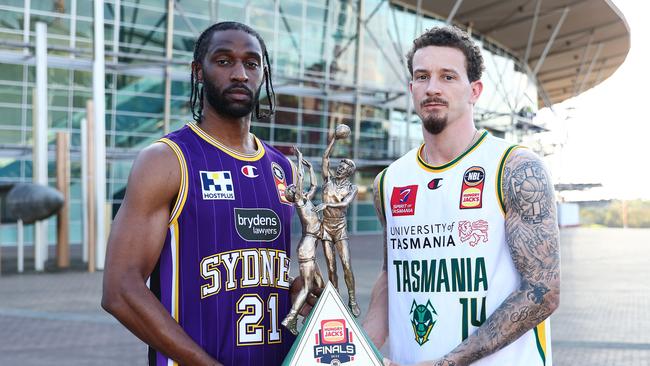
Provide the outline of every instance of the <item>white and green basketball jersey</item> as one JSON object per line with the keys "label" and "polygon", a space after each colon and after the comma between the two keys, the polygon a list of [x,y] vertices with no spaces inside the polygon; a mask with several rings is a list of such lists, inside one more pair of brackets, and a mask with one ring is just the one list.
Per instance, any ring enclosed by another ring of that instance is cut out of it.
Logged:
{"label": "white and green basketball jersey", "polygon": [[[387,225],[387,264],[389,295],[389,322],[390,358],[400,363],[408,364],[443,357],[477,329],[519,285],[520,277],[514,266],[505,238],[504,206],[500,187],[505,161],[515,146],[484,131],[476,143],[456,159],[442,166],[430,166],[421,157],[422,146],[412,150],[391,165],[383,172],[380,181],[381,198]],[[481,366],[551,366],[550,337],[549,323],[545,321],[505,348],[475,363]]]}

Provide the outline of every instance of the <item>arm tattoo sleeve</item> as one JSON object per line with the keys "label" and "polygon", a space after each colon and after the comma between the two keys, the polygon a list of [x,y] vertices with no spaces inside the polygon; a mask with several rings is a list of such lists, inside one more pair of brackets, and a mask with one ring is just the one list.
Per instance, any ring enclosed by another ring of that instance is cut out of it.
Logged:
{"label": "arm tattoo sleeve", "polygon": [[553,186],[543,165],[537,156],[527,151],[519,150],[509,158],[504,171],[502,187],[504,193],[506,210],[506,239],[515,266],[521,277],[520,287],[508,296],[504,301],[475,333],[466,339],[447,356],[452,360],[456,360],[458,365],[466,365],[497,351],[511,343],[545,319],[555,310],[559,303],[559,282],[560,278],[559,257],[559,231],[557,226],[556,211]]}

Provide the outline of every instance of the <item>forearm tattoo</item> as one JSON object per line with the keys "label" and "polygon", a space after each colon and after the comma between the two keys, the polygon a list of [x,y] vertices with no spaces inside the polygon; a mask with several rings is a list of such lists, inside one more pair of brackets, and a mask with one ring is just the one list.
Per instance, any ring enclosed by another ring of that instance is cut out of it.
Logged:
{"label": "forearm tattoo", "polygon": [[506,298],[503,302],[478,330],[448,355],[448,359],[459,360],[458,365],[465,365],[491,354],[508,345],[547,318],[556,307],[559,301],[559,237],[553,188],[547,173],[542,164],[537,157],[528,152],[522,152],[511,156],[504,171],[502,187],[504,193],[506,208],[506,238],[514,264],[521,277],[521,283],[519,289]]}

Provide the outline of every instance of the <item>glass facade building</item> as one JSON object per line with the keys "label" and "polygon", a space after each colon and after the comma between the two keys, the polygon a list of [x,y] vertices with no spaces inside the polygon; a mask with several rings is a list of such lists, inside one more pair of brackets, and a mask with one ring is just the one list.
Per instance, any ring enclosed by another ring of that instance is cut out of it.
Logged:
{"label": "glass facade building", "polygon": [[[409,76],[404,57],[416,36],[426,29],[445,22],[425,14],[419,14],[387,0],[105,0],[104,7],[106,170],[107,174],[106,197],[115,212],[121,201],[132,162],[138,151],[171,130],[177,129],[192,119],[189,108],[190,68],[195,40],[203,29],[216,21],[233,20],[249,24],[263,36],[269,50],[277,103],[276,115],[269,121],[253,121],[252,128],[256,135],[289,155],[294,144],[319,167],[329,131],[335,124],[344,123],[351,127],[352,137],[338,145],[334,155],[351,157],[357,162],[358,170],[355,180],[360,193],[349,214],[349,230],[356,233],[379,231],[379,226],[374,213],[371,184],[376,174],[389,163],[421,142],[420,122],[412,110],[408,89]],[[86,116],[86,102],[92,98],[93,2],[88,0],[0,0],[0,184],[32,181],[32,147],[35,23],[47,23],[48,73],[49,180],[55,185],[54,136],[58,130],[71,133],[71,242],[78,243],[82,240],[81,139],[80,127]],[[485,87],[476,109],[476,122],[497,134],[517,141],[522,126],[537,109],[537,87],[510,53],[479,34],[472,34],[483,49],[486,67],[483,79]],[[16,240],[16,233],[9,222],[0,231],[0,243],[11,246]],[[25,230],[26,241],[31,242],[31,230]],[[55,225],[49,225],[53,243]]]}

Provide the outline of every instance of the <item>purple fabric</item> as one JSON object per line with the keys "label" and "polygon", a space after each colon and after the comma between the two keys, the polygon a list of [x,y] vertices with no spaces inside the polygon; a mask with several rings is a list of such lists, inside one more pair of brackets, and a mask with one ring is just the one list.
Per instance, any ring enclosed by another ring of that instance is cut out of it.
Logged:
{"label": "purple fabric", "polygon": [[[233,157],[204,140],[187,126],[166,136],[177,144],[184,154],[188,171],[188,188],[187,199],[178,219],[179,235],[179,296],[178,305],[179,323],[193,340],[211,355],[226,366],[243,365],[275,366],[281,364],[295,338],[279,324],[291,307],[288,289],[270,286],[241,287],[242,263],[241,254],[236,267],[236,289],[226,290],[227,273],[224,263],[216,265],[220,272],[221,288],[218,293],[202,298],[201,286],[209,284],[209,280],[201,276],[201,261],[208,257],[235,250],[267,248],[283,251],[290,257],[290,225],[293,207],[280,201],[272,166],[272,161],[281,167],[287,185],[292,183],[292,170],[287,158],[271,146],[264,144],[265,153],[258,161],[244,161]],[[259,209],[271,209],[279,219],[279,236],[271,241],[257,241],[237,230],[236,208]],[[244,314],[236,312],[238,302],[247,294],[256,294],[262,304],[262,318],[259,324],[262,328],[263,343],[258,345],[237,345],[238,322]],[[171,313],[172,297],[172,250],[169,232],[157,266],[150,281],[154,293],[155,283],[159,283],[158,297]],[[277,327],[281,333],[281,343],[269,344],[271,313],[270,303],[273,294],[277,294]],[[234,199],[204,199],[205,190],[211,188],[223,182],[216,190],[234,194]],[[150,352],[150,364],[167,365],[167,358],[160,352]],[[210,180],[200,171],[229,173],[220,175],[224,180]],[[227,187],[228,177],[233,184]],[[245,166],[254,166],[247,169],[241,170]],[[276,277],[279,270],[276,262]]]}

